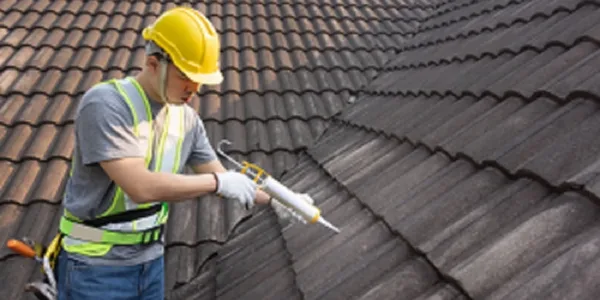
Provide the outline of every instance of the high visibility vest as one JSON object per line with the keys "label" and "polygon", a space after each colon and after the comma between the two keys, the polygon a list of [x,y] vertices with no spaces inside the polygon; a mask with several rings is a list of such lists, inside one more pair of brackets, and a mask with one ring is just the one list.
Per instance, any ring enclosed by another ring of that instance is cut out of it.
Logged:
{"label": "high visibility vest", "polygon": [[[114,245],[124,245],[145,244],[160,240],[164,231],[164,225],[168,219],[169,207],[167,202],[139,204],[135,203],[120,187],[116,186],[116,191],[109,208],[93,220],[83,221],[71,214],[65,209],[59,225],[59,231],[63,234],[62,245],[66,251],[91,256],[102,256],[109,252]],[[154,171],[177,173],[179,170],[182,144],[185,135],[184,124],[184,106],[167,105],[164,125],[161,132],[155,133],[153,127],[153,120],[150,104],[144,92],[138,82],[132,76],[125,79],[133,83],[133,87],[121,85],[119,80],[113,79],[99,84],[113,84],[126,102],[133,117],[133,130],[140,142],[146,149],[145,161],[147,169],[154,158]],[[139,93],[140,97],[129,97],[134,93]],[[157,137],[157,147],[153,147],[154,143]]]}

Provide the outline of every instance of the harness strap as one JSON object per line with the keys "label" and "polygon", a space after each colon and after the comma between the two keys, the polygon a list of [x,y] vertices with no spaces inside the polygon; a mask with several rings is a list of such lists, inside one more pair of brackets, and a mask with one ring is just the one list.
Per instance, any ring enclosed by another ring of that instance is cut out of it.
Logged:
{"label": "harness strap", "polygon": [[128,222],[143,218],[154,214],[160,211],[162,207],[161,205],[155,205],[145,208],[126,211],[113,215],[105,216],[90,220],[86,220],[80,223],[94,227],[100,227],[108,224],[115,223]]}
{"label": "harness strap", "polygon": [[110,231],[112,230],[102,229],[74,222],[63,216],[60,221],[60,231],[74,238],[99,243],[107,243],[115,245],[123,245],[148,244],[160,240],[164,232],[164,226],[163,224],[144,231],[134,232]]}
{"label": "harness strap", "polygon": [[74,221],[65,216],[61,217],[59,229],[62,233],[78,239],[94,242],[108,243],[118,245],[146,244],[160,240],[164,232],[164,224],[152,228],[144,231],[134,232],[113,231],[105,229],[97,228],[111,223],[128,222],[149,216],[159,212],[161,209],[165,210],[165,204],[161,205],[155,205],[146,208],[121,212],[121,213],[98,218],[81,222]]}

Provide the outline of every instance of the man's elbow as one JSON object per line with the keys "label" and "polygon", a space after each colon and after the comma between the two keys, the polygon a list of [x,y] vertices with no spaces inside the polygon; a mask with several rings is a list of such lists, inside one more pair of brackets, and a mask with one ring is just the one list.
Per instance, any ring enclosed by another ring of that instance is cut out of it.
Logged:
{"label": "man's elbow", "polygon": [[160,197],[157,192],[160,191],[160,187],[157,187],[155,175],[152,173],[145,167],[143,158],[126,158],[100,162],[100,164],[111,179],[122,188],[123,192],[127,194],[132,201],[139,204],[157,201]]}
{"label": "man's elbow", "polygon": [[139,184],[138,186],[134,187],[130,193],[128,194],[131,200],[137,204],[143,204],[147,203],[156,202],[160,200],[160,196],[157,190],[153,188],[143,184]]}

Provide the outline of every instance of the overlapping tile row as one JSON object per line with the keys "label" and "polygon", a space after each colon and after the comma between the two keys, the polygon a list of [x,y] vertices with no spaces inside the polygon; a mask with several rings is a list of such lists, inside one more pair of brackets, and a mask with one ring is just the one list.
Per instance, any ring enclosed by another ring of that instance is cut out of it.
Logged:
{"label": "overlapping tile row", "polygon": [[[596,270],[599,260],[600,205],[578,193],[552,190],[538,181],[526,178],[511,179],[494,167],[486,167],[461,157],[454,159],[439,151],[432,151],[426,147],[342,123],[335,123],[309,152],[329,174],[341,183],[358,199],[415,248],[425,254],[442,274],[456,280],[471,299],[591,299],[600,291],[595,283],[599,279]],[[341,213],[342,209],[338,207],[333,213]]]}
{"label": "overlapping tile row", "polygon": [[[486,39],[492,34],[505,39],[507,34],[513,34],[514,30],[527,26],[542,27],[546,24],[552,25],[577,10],[588,8],[593,13],[598,5],[597,1],[548,1],[534,0],[523,2],[511,2],[503,9],[494,12],[493,18],[483,14],[475,18],[464,18],[465,13],[460,12],[461,17],[454,16],[455,22],[419,33],[406,43],[402,51],[407,55],[413,51],[419,51],[429,53],[425,58],[430,61],[439,60],[444,52],[433,51],[441,48],[447,51],[450,47],[454,50],[450,53],[446,52],[447,56],[465,56],[464,50],[471,54],[485,52],[489,44],[475,44],[475,48],[467,46],[458,47],[458,43],[463,42],[476,43]],[[523,41],[520,37],[501,46],[505,48],[520,48]],[[538,42],[543,40],[534,39],[530,42]],[[546,28],[537,28],[541,31]]]}
{"label": "overlapping tile row", "polygon": [[600,133],[600,117],[599,104],[595,99],[582,97],[576,98],[565,104],[560,104],[546,97],[523,99],[519,97],[510,97],[502,101],[489,97],[478,98],[467,96],[458,98],[453,96],[437,97],[408,97],[382,96],[365,99],[345,112],[341,118],[346,122],[388,134],[431,149],[438,149],[454,157],[463,156],[482,164],[492,165],[513,175],[538,179],[556,187],[576,190],[583,189],[599,197],[600,191],[596,174],[598,169],[598,151],[600,144],[595,137]]}
{"label": "overlapping tile row", "polygon": [[349,91],[322,91],[317,93],[305,92],[300,95],[293,92],[269,92],[262,94],[254,92],[249,92],[244,95],[239,95],[235,93],[228,93],[221,95],[214,93],[207,93],[199,98],[193,98],[190,105],[197,110],[203,121],[207,124],[218,122],[223,125],[232,120],[257,121],[267,122],[277,120],[285,121],[300,120],[308,123],[318,120],[325,121],[345,107],[347,101],[351,96]]}
{"label": "overlapping tile row", "polygon": [[[286,248],[291,254],[297,284],[305,299],[414,299],[431,297],[437,293],[451,295],[457,299],[467,299],[461,296],[459,288],[439,277],[434,268],[425,257],[415,252],[405,240],[393,232],[385,222],[377,218],[364,203],[370,200],[355,196],[355,192],[349,190],[319,166],[311,157],[303,155],[296,166],[288,171],[282,178],[282,182],[293,190],[310,194],[322,211],[322,216],[341,229],[341,233],[337,234],[320,225],[304,225],[299,223],[285,228],[283,232]],[[336,143],[340,148],[327,148],[331,152],[335,152],[347,145]],[[361,134],[357,132],[351,140],[361,140]],[[363,188],[372,190],[368,185]]]}
{"label": "overlapping tile row", "polygon": [[552,2],[537,0],[536,1],[516,4],[499,11],[494,19],[494,23],[490,24],[488,18],[475,19],[465,24],[453,24],[435,31],[420,34],[407,45],[401,57],[390,66],[389,70],[426,68],[430,66],[465,62],[467,60],[479,60],[486,56],[494,58],[503,54],[513,54],[529,50],[541,52],[552,46],[558,46],[564,48],[570,48],[578,41],[584,39],[597,42],[599,37],[596,17],[600,8],[600,2],[581,1],[570,1]]}
{"label": "overlapping tile row", "polygon": [[[373,92],[406,95],[421,94],[425,95],[450,93],[455,95],[472,94],[479,96],[491,94],[497,97],[503,97],[511,93],[526,97],[531,97],[542,92],[561,99],[569,98],[574,91],[598,95],[594,78],[596,71],[591,67],[597,59],[600,24],[595,16],[600,6],[593,3],[576,5],[583,2],[571,2],[572,11],[565,8],[547,18],[540,16],[535,17],[535,22],[522,23],[516,22],[490,33],[486,30],[463,39],[439,44],[435,46],[399,54],[386,72],[378,75],[378,79],[373,82],[368,89]],[[553,2],[538,1],[529,3],[541,12]],[[440,34],[439,38],[443,38],[446,34]],[[429,54],[423,55],[423,51]]]}
{"label": "overlapping tile row", "polygon": [[509,0],[491,1],[469,0],[461,0],[448,2],[444,5],[438,7],[426,18],[424,18],[415,34],[420,35],[429,31],[446,27],[453,24],[466,21],[470,21],[477,18],[486,18],[491,19],[490,16],[494,17],[497,12],[519,3],[528,2],[525,0]]}

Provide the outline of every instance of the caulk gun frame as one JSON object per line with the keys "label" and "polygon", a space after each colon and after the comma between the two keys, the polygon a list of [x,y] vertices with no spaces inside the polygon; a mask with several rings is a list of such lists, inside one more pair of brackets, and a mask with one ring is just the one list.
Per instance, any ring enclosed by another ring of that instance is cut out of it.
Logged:
{"label": "caulk gun frame", "polygon": [[218,154],[222,156],[229,161],[234,164],[239,168],[240,168],[244,167],[238,162],[228,155],[222,150],[223,144],[231,145],[233,143],[232,142],[226,139],[222,139],[224,140],[219,141],[217,145],[217,149],[216,150]]}
{"label": "caulk gun frame", "polygon": [[[219,141],[217,145],[217,149],[216,150],[218,154],[222,156],[236,166],[237,168],[242,169],[244,168],[244,165],[243,165],[225,153],[222,148],[223,144],[231,145],[233,143],[232,142],[226,139],[222,139],[224,140]],[[252,169],[248,169],[246,172],[253,177],[257,176],[257,174]]]}

